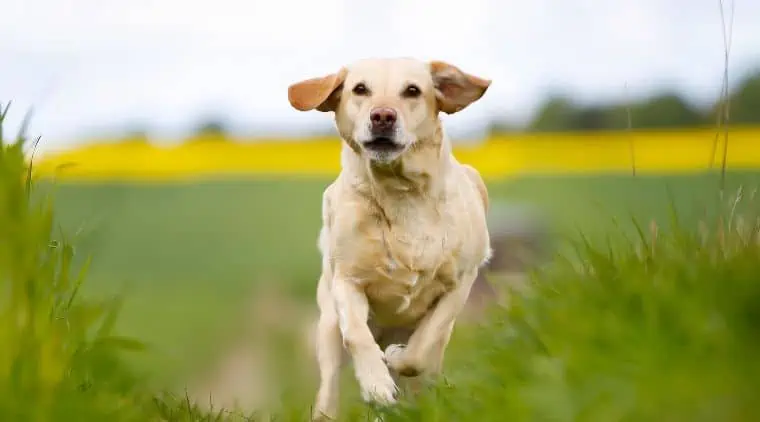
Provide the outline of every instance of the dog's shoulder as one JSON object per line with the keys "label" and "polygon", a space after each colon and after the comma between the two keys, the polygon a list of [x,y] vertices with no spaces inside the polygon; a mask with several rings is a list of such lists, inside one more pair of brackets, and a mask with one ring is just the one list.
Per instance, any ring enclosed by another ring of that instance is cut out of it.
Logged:
{"label": "dog's shoulder", "polygon": [[324,190],[322,196],[322,221],[324,228],[329,228],[332,224],[334,209],[333,207],[336,201],[337,187],[338,179],[327,186]]}
{"label": "dog's shoulder", "polygon": [[466,164],[460,164],[467,178],[474,184],[477,189],[485,210],[487,211],[489,207],[489,197],[487,188],[479,172],[475,168],[470,165]]}
{"label": "dog's shoulder", "polygon": [[367,194],[357,187],[351,179],[340,176],[324,190],[322,198],[322,219],[323,226],[328,232],[326,236],[346,238],[361,233],[365,233],[377,224],[377,211],[373,205],[372,201],[368,199]]}
{"label": "dog's shoulder", "polygon": [[338,178],[325,188],[322,197],[322,208],[323,216],[327,214],[333,215],[339,213],[344,215],[343,211],[355,211],[367,202],[366,193],[359,189],[351,179],[341,174]]}
{"label": "dog's shoulder", "polygon": [[452,187],[454,194],[450,210],[454,217],[451,226],[454,232],[453,237],[462,239],[462,245],[463,249],[459,251],[459,256],[466,262],[465,266],[469,267],[482,264],[490,254],[490,242],[486,218],[489,205],[489,201],[487,188],[482,178],[477,170],[468,164],[457,163],[457,169],[453,174]]}

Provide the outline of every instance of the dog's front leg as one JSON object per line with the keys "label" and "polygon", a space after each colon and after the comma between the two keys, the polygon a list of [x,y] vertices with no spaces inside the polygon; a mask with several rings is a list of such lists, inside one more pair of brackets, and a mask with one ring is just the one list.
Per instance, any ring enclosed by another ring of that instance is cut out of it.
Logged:
{"label": "dog's front leg", "polygon": [[355,374],[365,401],[370,401],[384,405],[394,404],[396,400],[397,387],[385,362],[383,352],[376,342],[368,325],[369,305],[367,298],[360,284],[353,279],[338,276],[334,278],[333,289],[333,294],[344,344],[352,358],[354,364]]}
{"label": "dog's front leg", "polygon": [[385,357],[389,367],[400,374],[406,376],[416,376],[423,373],[438,374],[442,368],[444,354],[450,338],[457,317],[464,307],[473,283],[476,279],[478,270],[474,269],[464,274],[461,278],[456,288],[442,296],[438,303],[421,321],[411,336],[407,345],[391,345],[386,348]]}

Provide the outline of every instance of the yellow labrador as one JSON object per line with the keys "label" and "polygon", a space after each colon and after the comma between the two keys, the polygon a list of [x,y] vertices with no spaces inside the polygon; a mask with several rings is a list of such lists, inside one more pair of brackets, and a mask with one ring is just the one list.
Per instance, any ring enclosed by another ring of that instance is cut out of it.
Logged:
{"label": "yellow labrador", "polygon": [[317,110],[334,113],[337,128],[344,143],[341,156],[342,172],[323,194],[322,223],[318,244],[322,257],[322,271],[316,292],[320,315],[315,336],[320,379],[313,418],[334,418],[338,412],[339,374],[345,349],[352,359],[363,399],[388,406],[397,400],[397,378],[439,373],[455,320],[465,304],[480,267],[489,259],[491,252],[486,220],[488,192],[477,170],[454,159],[438,113],[456,113],[483,96],[491,81],[465,73],[453,65],[438,61],[425,62],[404,58],[362,60],[342,68],[336,73],[295,83],[288,90],[289,103],[299,111]]}

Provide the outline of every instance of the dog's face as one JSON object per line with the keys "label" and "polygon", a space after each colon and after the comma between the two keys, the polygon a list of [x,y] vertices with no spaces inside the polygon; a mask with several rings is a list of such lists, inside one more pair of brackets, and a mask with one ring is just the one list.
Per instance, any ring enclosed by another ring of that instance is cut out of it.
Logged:
{"label": "dog's face", "polygon": [[395,59],[375,59],[363,60],[340,69],[337,73],[296,83],[289,87],[289,101],[294,108],[303,111],[314,110],[335,112],[336,125],[341,136],[356,147],[371,161],[388,162],[395,160],[417,143],[434,137],[439,124],[438,112],[453,113],[458,112],[481,97],[490,85],[490,81],[466,74],[454,66],[441,62],[423,62],[411,59],[399,58]]}

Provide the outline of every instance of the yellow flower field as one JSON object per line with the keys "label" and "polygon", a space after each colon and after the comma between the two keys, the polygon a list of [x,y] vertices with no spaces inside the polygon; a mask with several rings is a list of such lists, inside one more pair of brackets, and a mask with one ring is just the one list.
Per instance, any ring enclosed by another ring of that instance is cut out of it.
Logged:
{"label": "yellow flower field", "polygon": [[[327,138],[296,140],[263,140],[199,138],[182,144],[166,147],[130,140],[117,143],[101,142],[61,153],[43,156],[35,162],[35,171],[39,176],[70,180],[175,180],[222,175],[293,175],[320,176],[335,175],[339,170],[340,140]],[[655,172],[659,173],[695,171],[721,165],[724,148],[722,132],[716,145],[717,130],[712,128],[675,131],[629,131],[600,133],[514,134],[493,137],[471,145],[458,145],[454,152],[460,161],[471,164],[480,170],[484,177],[491,179],[530,173],[630,172],[634,161],[637,172]],[[760,128],[734,128],[729,132],[726,162],[731,169],[760,168]]]}

